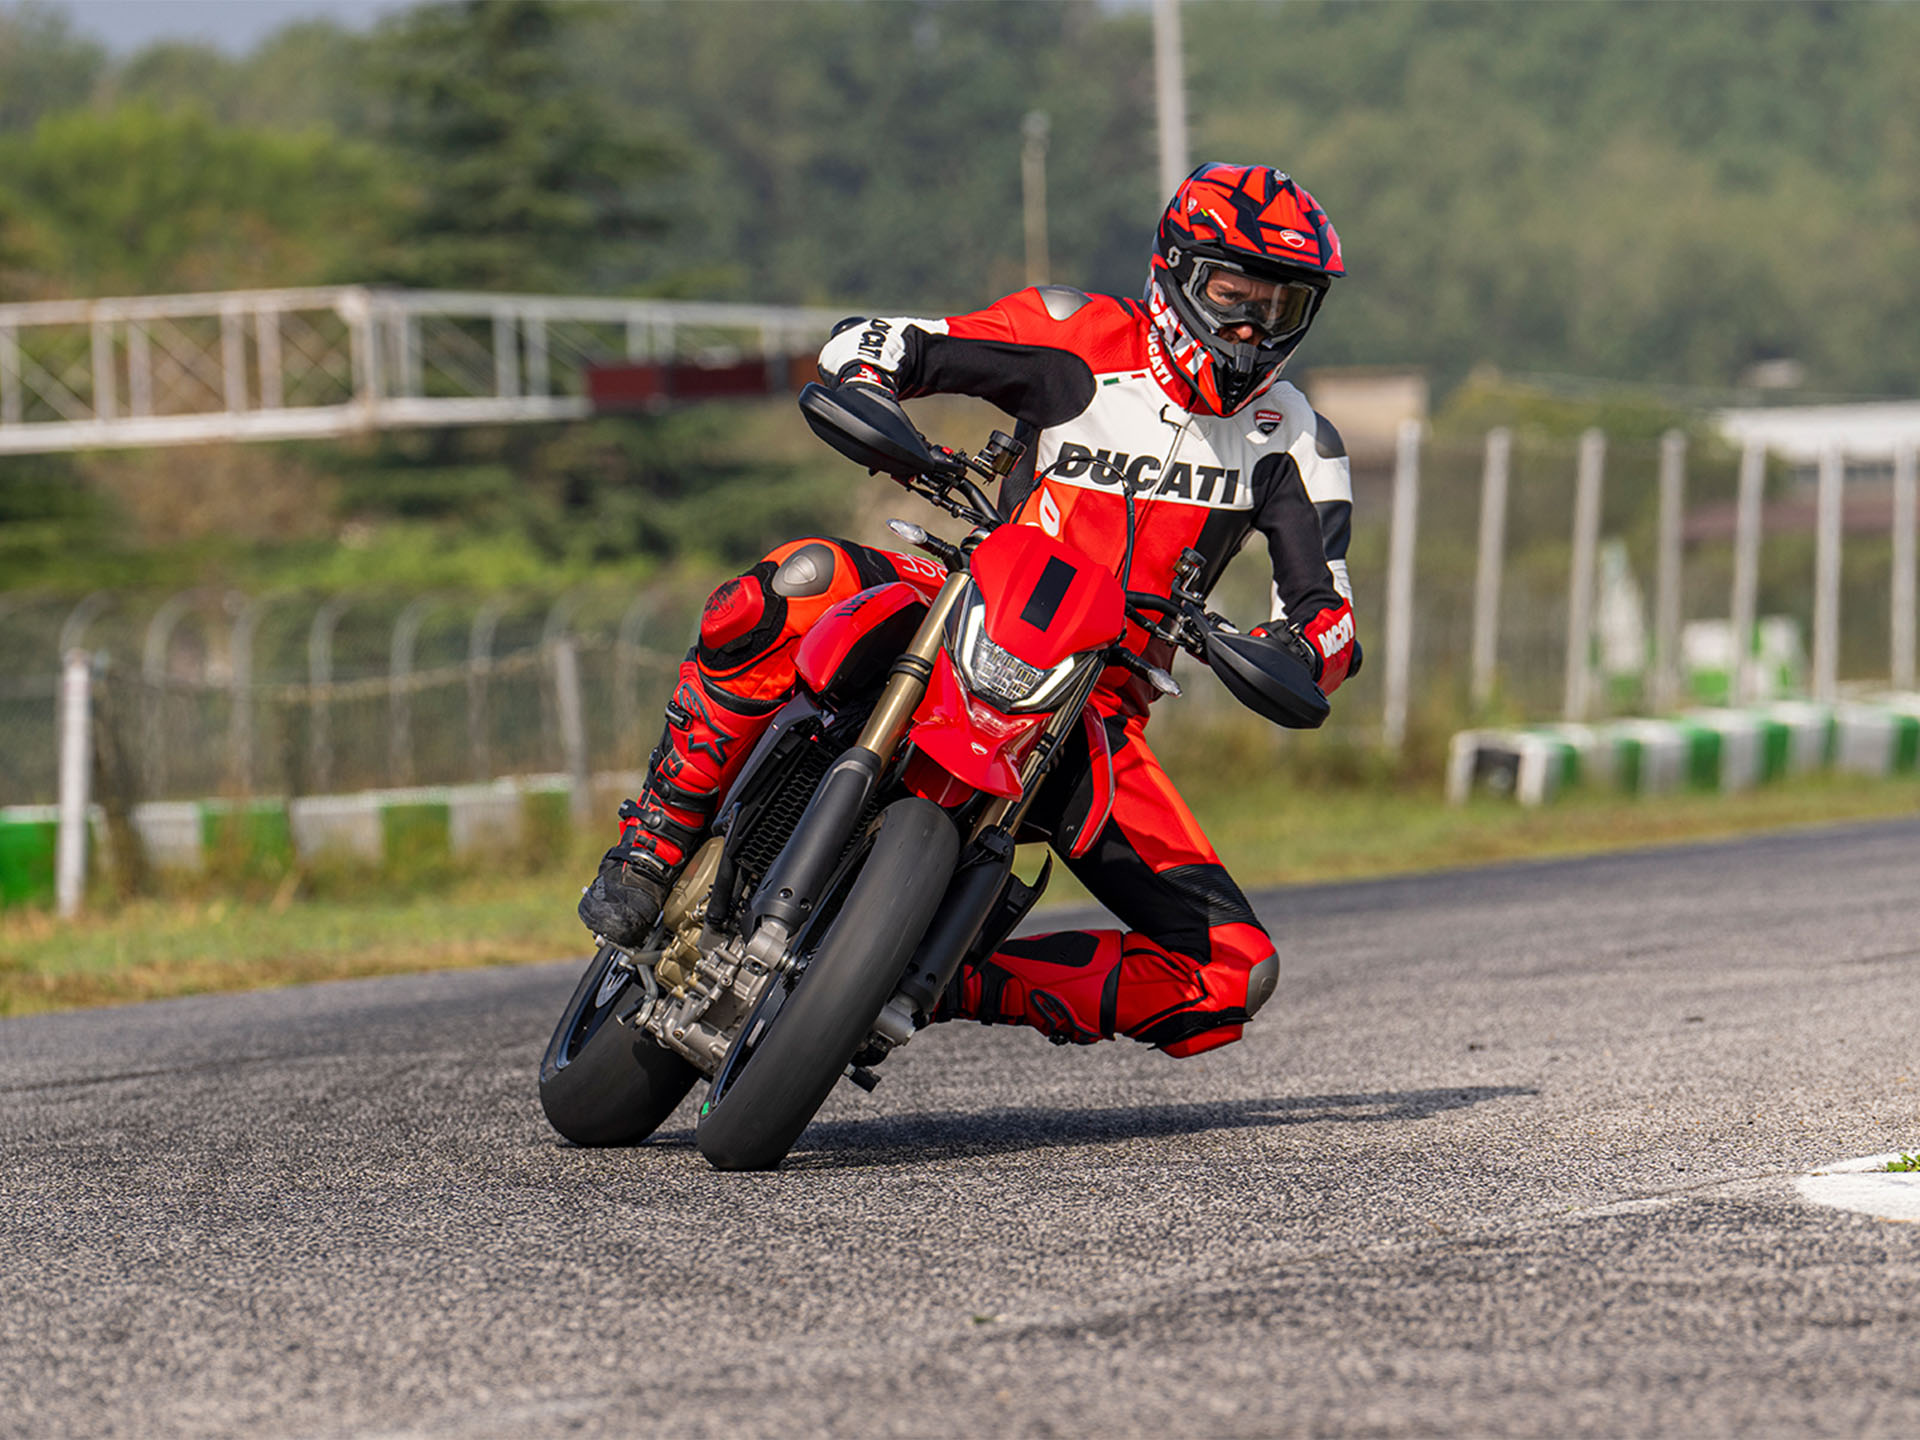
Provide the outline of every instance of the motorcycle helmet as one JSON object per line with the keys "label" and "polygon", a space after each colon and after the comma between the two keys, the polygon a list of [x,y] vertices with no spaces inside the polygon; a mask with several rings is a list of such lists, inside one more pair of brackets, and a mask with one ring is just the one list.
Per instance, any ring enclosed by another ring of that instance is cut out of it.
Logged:
{"label": "motorcycle helmet", "polygon": [[[1306,334],[1332,280],[1344,274],[1338,237],[1322,208],[1289,175],[1268,167],[1203,164],[1182,183],[1164,212],[1156,232],[1146,297],[1149,314],[1168,362],[1197,390],[1198,408],[1229,416],[1270,387]],[[1251,339],[1230,338],[1220,332],[1252,325]]]}

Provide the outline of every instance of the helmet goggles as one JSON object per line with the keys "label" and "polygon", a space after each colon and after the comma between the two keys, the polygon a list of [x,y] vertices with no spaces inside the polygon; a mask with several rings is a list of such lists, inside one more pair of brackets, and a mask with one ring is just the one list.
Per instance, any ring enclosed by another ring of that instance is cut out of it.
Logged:
{"label": "helmet goggles", "polygon": [[1256,275],[1242,267],[1220,259],[1195,257],[1189,274],[1180,287],[1186,299],[1215,332],[1246,323],[1260,332],[1256,343],[1265,347],[1296,337],[1308,327],[1326,288],[1300,279],[1277,280]]}

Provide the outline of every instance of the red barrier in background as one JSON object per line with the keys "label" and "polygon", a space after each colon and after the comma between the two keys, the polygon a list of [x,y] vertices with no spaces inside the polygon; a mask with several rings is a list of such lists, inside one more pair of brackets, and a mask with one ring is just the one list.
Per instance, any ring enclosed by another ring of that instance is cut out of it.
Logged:
{"label": "red barrier in background", "polygon": [[815,378],[815,363],[811,355],[748,357],[728,364],[704,365],[692,361],[638,362],[590,366],[584,372],[586,393],[595,414],[661,410],[671,404],[722,399],[742,399],[797,392],[808,380]]}

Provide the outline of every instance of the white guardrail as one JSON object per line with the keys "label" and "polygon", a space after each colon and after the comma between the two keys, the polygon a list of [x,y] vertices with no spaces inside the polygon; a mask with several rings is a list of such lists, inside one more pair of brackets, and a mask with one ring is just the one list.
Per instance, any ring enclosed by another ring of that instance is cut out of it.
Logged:
{"label": "white guardrail", "polygon": [[623,362],[725,365],[763,358],[772,366],[815,351],[840,315],[826,310],[717,303],[398,290],[343,286],[0,304],[0,454],[246,440],[317,438],[377,428],[541,421],[581,417],[589,411],[583,372],[591,365]]}

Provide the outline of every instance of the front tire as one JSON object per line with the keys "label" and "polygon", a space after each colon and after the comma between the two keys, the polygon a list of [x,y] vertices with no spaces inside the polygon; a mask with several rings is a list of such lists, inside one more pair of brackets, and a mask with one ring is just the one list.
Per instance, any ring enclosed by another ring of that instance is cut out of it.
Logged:
{"label": "front tire", "polygon": [[892,995],[951,880],[959,851],[958,833],[943,811],[924,799],[908,797],[885,809],[870,854],[806,968],[779,1004],[763,1035],[753,1036],[753,1021],[735,1044],[755,1043],[742,1064],[724,1064],[701,1114],[695,1138],[702,1153],[720,1170],[770,1169],[778,1165],[798,1139],[869,1034],[876,1016]]}
{"label": "front tire", "polygon": [[637,983],[629,973],[624,980],[613,969],[622,952],[612,945],[602,945],[588,966],[562,1016],[541,1062],[539,1088],[543,1109],[552,1127],[570,1142],[583,1147],[634,1145],[645,1139],[667,1119],[700,1075],[690,1062],[619,1019],[633,1006]]}

